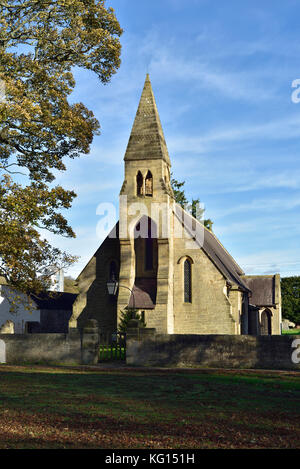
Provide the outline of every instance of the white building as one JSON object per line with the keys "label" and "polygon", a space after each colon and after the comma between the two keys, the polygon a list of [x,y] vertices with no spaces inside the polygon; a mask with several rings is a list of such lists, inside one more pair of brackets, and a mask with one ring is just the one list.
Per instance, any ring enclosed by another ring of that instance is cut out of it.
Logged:
{"label": "white building", "polygon": [[[10,333],[21,334],[25,333],[28,323],[33,322],[40,322],[40,310],[37,309],[35,302],[22,293],[16,291],[12,288],[6,285],[0,285],[0,333]],[[12,302],[15,302],[15,308],[11,310]]]}

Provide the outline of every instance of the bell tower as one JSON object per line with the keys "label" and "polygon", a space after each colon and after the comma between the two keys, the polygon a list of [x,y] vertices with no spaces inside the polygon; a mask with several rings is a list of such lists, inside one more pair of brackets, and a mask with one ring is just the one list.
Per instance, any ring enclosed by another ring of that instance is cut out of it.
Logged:
{"label": "bell tower", "polygon": [[121,192],[121,196],[126,194],[132,201],[138,197],[144,196],[156,201],[166,201],[168,196],[173,195],[170,183],[170,173],[171,163],[167,147],[150,80],[149,74],[147,74],[143,90],[127,147],[124,159],[125,163],[125,178]]}
{"label": "bell tower", "polygon": [[170,180],[170,173],[171,163],[149,76],[147,73],[143,90],[127,147],[124,159],[125,165],[125,173],[123,185],[120,194],[120,219],[119,223],[121,255],[120,262],[120,285],[124,285],[128,289],[120,288],[118,296],[118,313],[128,305],[144,312],[147,327],[155,327],[159,332],[173,333],[173,261],[172,257],[173,249],[172,235],[173,231],[173,223],[172,208],[174,201]]}

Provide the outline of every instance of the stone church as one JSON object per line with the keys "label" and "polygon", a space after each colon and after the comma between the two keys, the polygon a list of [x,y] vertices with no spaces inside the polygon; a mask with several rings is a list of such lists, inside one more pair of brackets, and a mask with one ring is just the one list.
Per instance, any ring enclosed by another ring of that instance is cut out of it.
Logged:
{"label": "stone church", "polygon": [[[281,334],[281,310],[280,275],[250,277],[245,275],[241,268],[216,237],[213,232],[175,202],[170,179],[171,163],[149,76],[147,76],[124,158],[125,166],[124,180],[120,194],[119,222],[92,257],[77,279],[80,292],[73,306],[73,313],[69,324],[70,328],[82,328],[87,319],[97,319],[101,332],[112,333],[116,331],[121,312],[128,307],[136,308],[143,316],[147,327],[156,329],[159,334]],[[111,281],[115,282],[116,290],[115,295],[109,295],[107,285]]]}

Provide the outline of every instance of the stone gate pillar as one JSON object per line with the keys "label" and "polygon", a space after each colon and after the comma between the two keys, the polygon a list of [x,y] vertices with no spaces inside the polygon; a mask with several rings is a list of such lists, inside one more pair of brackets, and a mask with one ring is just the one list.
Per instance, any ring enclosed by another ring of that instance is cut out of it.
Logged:
{"label": "stone gate pillar", "polygon": [[81,360],[82,364],[88,364],[93,365],[98,363],[99,348],[100,342],[99,328],[97,320],[87,320],[82,331],[81,346]]}

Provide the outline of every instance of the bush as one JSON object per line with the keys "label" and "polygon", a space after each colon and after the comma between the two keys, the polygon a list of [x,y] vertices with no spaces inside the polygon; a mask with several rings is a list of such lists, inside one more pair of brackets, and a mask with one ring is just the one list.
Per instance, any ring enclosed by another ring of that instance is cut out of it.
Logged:
{"label": "bush", "polygon": [[144,319],[143,314],[139,313],[137,309],[127,307],[122,311],[121,312],[121,316],[118,329],[118,332],[126,333],[129,321],[133,319],[139,320],[141,324],[141,327],[146,327],[146,324]]}

